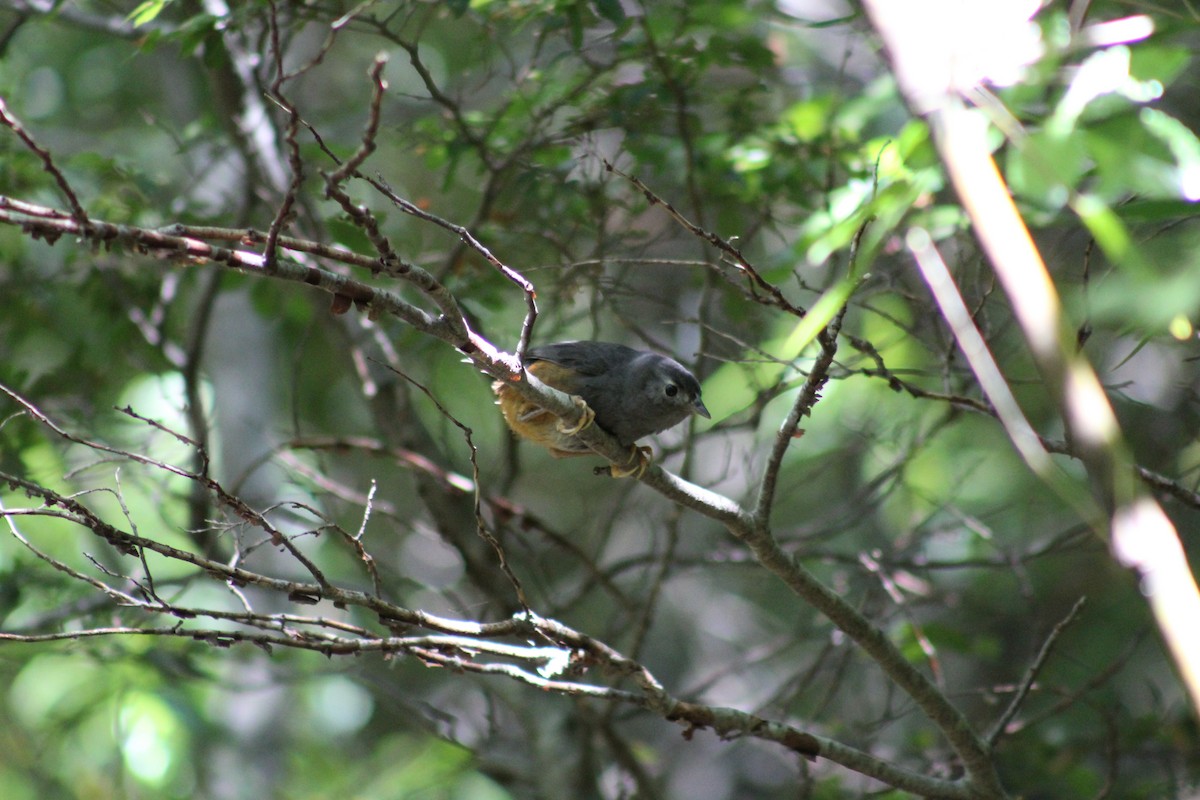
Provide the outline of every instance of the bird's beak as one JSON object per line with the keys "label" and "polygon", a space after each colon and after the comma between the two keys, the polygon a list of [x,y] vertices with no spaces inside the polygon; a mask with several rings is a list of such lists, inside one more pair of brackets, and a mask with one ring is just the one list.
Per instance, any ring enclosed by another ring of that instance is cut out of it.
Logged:
{"label": "bird's beak", "polygon": [[710,413],[704,404],[701,398],[697,397],[693,403],[693,412],[707,419],[711,418]]}

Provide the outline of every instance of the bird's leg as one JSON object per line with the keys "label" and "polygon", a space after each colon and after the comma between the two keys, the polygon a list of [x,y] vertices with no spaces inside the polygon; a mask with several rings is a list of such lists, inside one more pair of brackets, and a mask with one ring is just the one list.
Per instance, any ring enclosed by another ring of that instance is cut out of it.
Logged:
{"label": "bird's leg", "polygon": [[580,410],[581,416],[578,422],[574,425],[567,425],[564,420],[560,418],[557,422],[557,429],[560,433],[570,436],[577,434],[584,429],[593,423],[595,418],[595,413],[586,403],[581,397],[572,395],[572,400],[577,408]]}

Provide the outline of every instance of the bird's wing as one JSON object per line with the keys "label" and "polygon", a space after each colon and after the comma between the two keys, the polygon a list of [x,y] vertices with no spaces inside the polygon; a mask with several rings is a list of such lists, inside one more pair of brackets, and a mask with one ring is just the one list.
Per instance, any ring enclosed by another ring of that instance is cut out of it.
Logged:
{"label": "bird's wing", "polygon": [[527,353],[526,362],[547,361],[568,369],[582,376],[593,377],[607,373],[615,367],[628,362],[637,352],[622,345],[600,342],[562,342],[531,348]]}

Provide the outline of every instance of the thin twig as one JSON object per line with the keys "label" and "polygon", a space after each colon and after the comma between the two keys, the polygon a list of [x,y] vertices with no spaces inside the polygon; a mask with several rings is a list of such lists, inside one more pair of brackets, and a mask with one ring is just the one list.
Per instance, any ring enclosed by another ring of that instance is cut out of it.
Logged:
{"label": "thin twig", "polygon": [[518,271],[510,267],[498,258],[464,226],[458,225],[420,208],[410,201],[398,195],[380,178],[363,177],[405,213],[454,233],[463,242],[496,268],[503,276],[522,290],[526,304],[526,314],[524,318],[516,352],[517,359],[522,362],[532,336],[533,327],[538,315],[536,300],[536,291],[534,285]]}
{"label": "thin twig", "polygon": [[502,545],[490,530],[482,514],[479,468],[477,457],[478,449],[474,443],[472,430],[455,417],[433,394],[428,388],[397,368],[388,366],[388,368],[422,392],[434,405],[441,414],[462,432],[470,452],[470,460],[472,467],[473,489],[473,508],[478,535],[491,546],[497,555],[499,566],[512,585],[518,601],[525,613],[531,613],[530,605],[526,596],[521,582],[513,570]]}
{"label": "thin twig", "polygon": [[822,349],[792,407],[777,433],[759,488],[754,515],[757,525],[768,526],[775,496],[778,477],[784,457],[792,441],[798,436],[799,425],[803,418],[811,415],[812,409],[820,398],[820,392],[829,378],[829,370],[837,351],[837,339],[847,308],[844,304],[830,324],[816,337]]}
{"label": "thin twig", "polygon": [[89,218],[73,188],[56,165],[49,151],[41,147],[15,116],[10,113],[4,100],[0,96],[0,122],[12,130],[25,145],[41,160],[44,170],[50,174],[70,207],[72,217],[85,233],[90,232],[91,225]]}
{"label": "thin twig", "polygon": [[691,222],[668,201],[658,195],[635,176],[625,173],[605,158],[603,162],[607,171],[614,173],[627,181],[640,191],[650,204],[662,206],[675,221],[692,234],[702,239],[728,255],[737,269],[746,275],[751,285],[765,291],[769,296],[769,303],[795,316],[802,317],[806,313],[804,309],[790,302],[778,287],[764,279],[739,248],[729,241]]}
{"label": "thin twig", "polygon": [[325,175],[325,193],[327,197],[336,201],[346,213],[352,222],[363,230],[379,254],[382,263],[396,263],[399,259],[386,236],[381,232],[376,216],[364,206],[354,203],[341,185],[350,177],[358,173],[358,169],[376,149],[376,136],[379,128],[381,103],[388,83],[382,78],[382,72],[387,63],[386,54],[378,54],[369,72],[373,87],[372,95],[368,108],[368,119],[358,149],[335,170]]}
{"label": "thin twig", "polygon": [[1008,705],[1001,714],[986,737],[987,744],[993,748],[1005,732],[1008,725],[1017,713],[1032,689],[1036,680],[1058,640],[1069,625],[1074,621],[1086,603],[1086,597],[1080,597],[1065,617],[1056,624],[1047,636],[1038,653],[1027,669]]}
{"label": "thin twig", "polygon": [[270,49],[275,69],[275,75],[270,88],[271,97],[287,112],[288,118],[284,139],[287,150],[291,179],[268,230],[267,240],[264,249],[264,267],[269,274],[274,272],[278,257],[277,244],[283,229],[291,222],[292,210],[304,181],[304,164],[297,139],[299,127],[299,113],[283,94],[282,87],[285,80],[282,47],[280,41],[276,1],[269,0],[269,17]]}

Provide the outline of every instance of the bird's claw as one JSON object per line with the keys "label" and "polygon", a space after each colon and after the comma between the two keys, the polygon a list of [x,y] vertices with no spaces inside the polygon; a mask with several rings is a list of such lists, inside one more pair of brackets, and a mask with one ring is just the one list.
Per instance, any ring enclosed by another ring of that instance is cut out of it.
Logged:
{"label": "bird's claw", "polygon": [[610,477],[617,478],[631,477],[639,479],[643,476],[653,460],[653,451],[649,446],[640,447],[633,444],[630,449],[630,457],[638,462],[631,468],[622,467],[614,464],[609,467]]}
{"label": "bird's claw", "polygon": [[595,413],[580,396],[571,396],[575,405],[580,411],[580,419],[575,425],[567,425],[564,420],[560,418],[557,422],[557,430],[561,433],[568,436],[572,436],[577,434],[593,423],[595,418]]}

